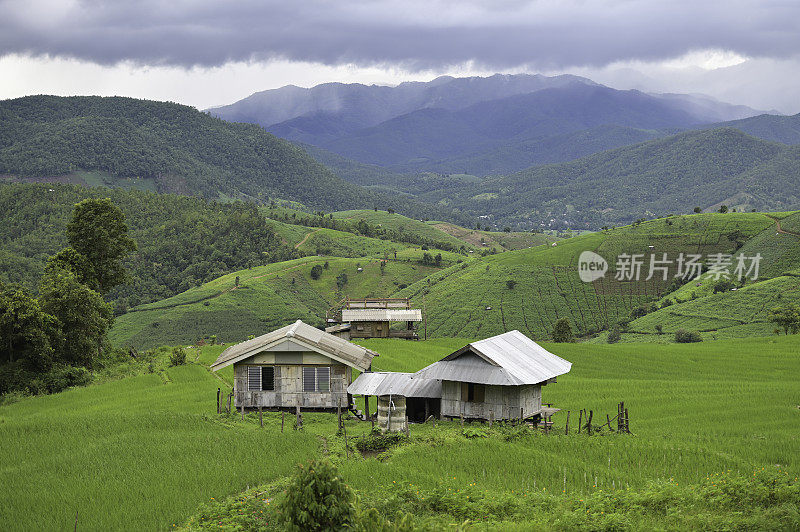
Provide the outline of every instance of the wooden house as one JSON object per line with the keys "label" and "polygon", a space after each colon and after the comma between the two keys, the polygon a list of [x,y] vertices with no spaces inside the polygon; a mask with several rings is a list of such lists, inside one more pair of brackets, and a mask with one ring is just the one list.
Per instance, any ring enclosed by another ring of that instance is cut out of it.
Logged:
{"label": "wooden house", "polygon": [[379,298],[351,299],[347,298],[342,304],[340,308],[335,310],[330,320],[331,324],[326,331],[346,339],[357,338],[386,338],[391,337],[411,339],[418,339],[417,326],[423,319],[421,310],[411,308],[410,300],[406,298]]}
{"label": "wooden house", "polygon": [[211,368],[214,372],[233,364],[235,407],[275,409],[333,409],[338,406],[349,407],[347,388],[352,383],[352,367],[362,372],[370,369],[372,359],[377,353],[299,321],[253,339],[232,346],[223,351]]}
{"label": "wooden house", "polygon": [[515,330],[470,344],[417,372],[412,378],[420,378],[441,380],[441,397],[440,410],[442,416],[454,418],[462,416],[466,419],[540,419],[543,413],[541,391],[542,387],[555,381],[556,377],[570,371],[571,363],[549,352],[520,332]]}

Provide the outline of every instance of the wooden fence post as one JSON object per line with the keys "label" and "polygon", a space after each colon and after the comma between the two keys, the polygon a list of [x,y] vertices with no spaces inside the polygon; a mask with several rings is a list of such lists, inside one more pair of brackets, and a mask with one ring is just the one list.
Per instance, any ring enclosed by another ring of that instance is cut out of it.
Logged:
{"label": "wooden fence post", "polygon": [[231,403],[233,395],[232,393],[229,393],[227,400],[226,413],[229,414],[231,413],[231,409],[232,407]]}
{"label": "wooden fence post", "polygon": [[302,418],[300,409],[300,405],[296,406],[296,429],[299,430],[302,428]]}
{"label": "wooden fence post", "polygon": [[342,427],[342,422],[341,403],[341,399],[339,399],[337,406],[337,411],[338,429],[341,433]]}
{"label": "wooden fence post", "polygon": [[568,435],[569,433],[569,424],[570,412],[568,409],[567,413],[565,431],[565,435]]}
{"label": "wooden fence post", "polygon": [[587,432],[590,436],[592,431],[592,426],[593,410],[590,410],[589,413],[587,425]]}
{"label": "wooden fence post", "polygon": [[581,409],[579,415],[579,420],[578,429],[577,433],[580,434],[581,430],[583,414],[583,409]]}
{"label": "wooden fence post", "polygon": [[629,421],[628,410],[629,409],[625,408],[625,429],[626,433],[630,433],[629,425]]}
{"label": "wooden fence post", "polygon": [[220,402],[221,394],[221,389],[219,388],[218,387],[216,400],[217,408],[217,413],[218,415],[221,411],[221,406]]}
{"label": "wooden fence post", "polygon": [[241,419],[244,420],[244,402],[242,402],[241,406],[240,404],[241,415]]}
{"label": "wooden fence post", "polygon": [[263,419],[262,406],[259,406],[259,417],[260,427],[263,428]]}
{"label": "wooden fence post", "polygon": [[281,433],[283,433],[284,429],[285,415],[285,411],[282,410],[281,413]]}

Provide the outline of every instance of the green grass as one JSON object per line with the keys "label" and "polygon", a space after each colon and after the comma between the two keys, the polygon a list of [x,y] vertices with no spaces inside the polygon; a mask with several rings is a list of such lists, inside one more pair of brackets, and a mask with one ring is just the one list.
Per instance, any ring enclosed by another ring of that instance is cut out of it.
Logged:
{"label": "green grass", "polygon": [[[640,282],[617,281],[614,277],[616,257],[623,253],[645,255],[667,253],[669,258],[676,259],[679,253],[733,253],[735,244],[727,235],[738,230],[748,238],[758,238],[766,232],[773,232],[774,220],[762,214],[733,213],[729,215],[705,214],[665,218],[603,232],[582,235],[558,242],[556,246],[542,246],[499,254],[449,268],[404,290],[401,294],[412,297],[419,306],[424,298],[428,314],[428,332],[430,336],[487,336],[516,328],[537,339],[548,339],[558,318],[567,318],[576,332],[585,335],[608,329],[620,320],[628,319],[633,308],[656,301],[664,296],[667,284],[675,273],[674,264],[665,283],[659,276],[646,281],[646,264]],[[582,283],[578,277],[577,263],[580,253],[586,250],[594,251],[609,260],[610,271],[601,279],[592,283]],[[778,257],[765,250],[761,268],[770,269]],[[747,245],[742,249],[752,254],[761,248]],[[516,281],[514,288],[508,289],[507,280]],[[799,263],[792,258],[787,264]]]}
{"label": "green grass", "polygon": [[[526,529],[537,525],[553,528],[565,511],[574,517],[588,509],[590,517],[566,528],[600,529],[606,512],[641,528],[679,529],[689,518],[694,528],[719,528],[724,519],[745,519],[750,528],[789,521],[783,505],[770,510],[744,492],[706,492],[720,486],[736,487],[761,468],[794,477],[800,474],[800,443],[795,432],[800,415],[796,375],[800,354],[796,336],[683,345],[622,344],[616,345],[546,344],[546,348],[574,363],[571,372],[543,389],[543,400],[561,408],[550,436],[502,427],[473,426],[465,433],[455,421],[411,426],[411,442],[387,453],[381,460],[345,455],[343,437],[336,434],[335,414],[306,414],[304,432],[280,431],[280,415],[265,414],[265,429],[259,429],[256,414],[223,416],[214,415],[216,388],[227,386],[202,366],[214,360],[223,346],[189,350],[189,359],[198,363],[42,397],[31,398],[0,407],[1,483],[6,489],[0,508],[6,530],[61,529],[73,526],[76,511],[84,529],[161,529],[193,519],[191,528],[203,528],[198,519],[225,510],[225,526],[244,520],[245,498],[275,517],[256,494],[263,487],[273,502],[294,464],[325,452],[337,463],[346,481],[361,494],[364,505],[374,505],[390,516],[399,508],[439,527],[479,516],[491,529]],[[382,353],[374,362],[376,369],[413,371],[453,351],[470,340],[449,338],[424,341],[370,340],[363,344]],[[576,412],[583,407],[595,411],[595,421],[614,411],[619,400],[627,402],[633,435],[575,435]],[[687,497],[694,490],[717,498],[696,515],[685,508],[699,502]],[[369,431],[369,424],[350,419],[346,429],[351,440]],[[731,493],[741,493],[747,511],[730,514],[736,502]],[[563,436],[567,409],[571,412],[572,435]],[[632,500],[652,500],[642,508]]]}
{"label": "green grass", "polygon": [[[203,337],[217,335],[220,341],[242,341],[252,334],[258,335],[299,319],[315,325],[323,325],[326,311],[346,297],[387,297],[440,269],[415,262],[422,256],[422,250],[406,250],[398,253],[398,259],[391,258],[381,274],[379,258],[308,257],[235,272],[172,297],[152,304],[142,305],[117,318],[109,337],[114,345],[148,348],[164,344],[190,344]],[[329,264],[318,281],[311,279],[310,272],[312,266]],[[336,278],[343,272],[348,276],[348,283],[339,291]],[[235,278],[239,276],[239,288],[235,286]],[[447,254],[448,260],[453,260],[453,254]]]}
{"label": "green grass", "polygon": [[427,223],[398,214],[391,214],[386,211],[365,209],[361,210],[340,211],[332,213],[335,219],[357,222],[362,219],[372,226],[379,226],[385,229],[394,231],[401,235],[412,235],[417,238],[428,241],[448,244],[456,249],[466,244],[463,241]]}
{"label": "green grass", "polygon": [[254,424],[240,424],[214,415],[216,390],[222,383],[200,365],[189,365],[168,370],[165,380],[156,373],[69,391],[51,396],[31,398],[0,408],[0,453],[3,457],[0,478],[5,494],[0,503],[0,512],[4,530],[71,530],[78,514],[78,530],[143,530],[164,529],[185,519],[199,504],[288,474],[295,463],[316,454],[318,442],[314,436],[289,430],[281,436],[274,416],[269,430],[259,430]]}

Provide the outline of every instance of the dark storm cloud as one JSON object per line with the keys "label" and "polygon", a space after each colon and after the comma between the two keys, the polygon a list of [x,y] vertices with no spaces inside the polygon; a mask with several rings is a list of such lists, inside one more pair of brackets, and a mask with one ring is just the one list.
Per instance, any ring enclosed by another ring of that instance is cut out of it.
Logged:
{"label": "dark storm cloud", "polygon": [[435,68],[470,61],[496,69],[526,64],[550,69],[575,65],[602,65],[613,61],[634,59],[651,60],[674,57],[694,49],[721,48],[749,56],[784,57],[800,52],[800,2],[784,2],[586,1],[431,1],[396,2],[339,0],[172,2],[146,0],[141,2],[87,1],[80,2],[0,0],[0,55],[15,53],[43,56],[73,57],[106,65],[128,60],[145,65],[214,66],[228,62],[280,58],[329,64],[356,63],[361,65],[391,63],[412,69]]}

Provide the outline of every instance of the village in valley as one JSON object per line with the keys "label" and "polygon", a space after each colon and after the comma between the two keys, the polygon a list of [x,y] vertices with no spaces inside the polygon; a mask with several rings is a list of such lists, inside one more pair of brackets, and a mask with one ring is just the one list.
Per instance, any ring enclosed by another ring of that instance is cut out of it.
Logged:
{"label": "village in valley", "polygon": [[617,2],[364,2],[242,3],[20,2],[0,2],[0,466],[0,532],[59,531],[592,531],[800,531],[800,102],[800,4]]}

